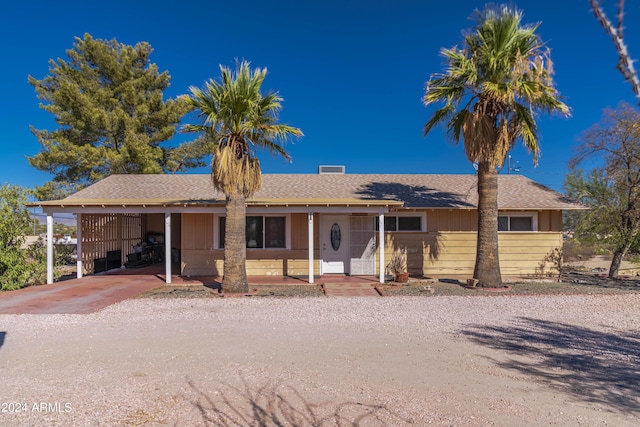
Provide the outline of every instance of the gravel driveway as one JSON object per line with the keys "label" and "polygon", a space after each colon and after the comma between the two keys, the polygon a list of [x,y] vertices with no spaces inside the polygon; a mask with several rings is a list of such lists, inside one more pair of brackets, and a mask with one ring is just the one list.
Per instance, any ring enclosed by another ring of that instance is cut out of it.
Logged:
{"label": "gravel driveway", "polygon": [[576,296],[398,297],[380,298],[142,299],[125,301],[89,315],[0,315],[0,426],[199,426],[259,426],[263,425],[382,426],[426,425],[485,426],[537,425],[640,426],[640,294]]}

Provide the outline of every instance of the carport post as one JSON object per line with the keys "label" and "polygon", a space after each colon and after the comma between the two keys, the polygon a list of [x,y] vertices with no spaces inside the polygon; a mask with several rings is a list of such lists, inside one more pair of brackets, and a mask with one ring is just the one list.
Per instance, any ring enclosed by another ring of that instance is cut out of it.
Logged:
{"label": "carport post", "polygon": [[166,284],[171,284],[171,237],[171,212],[165,212],[165,234],[164,238],[165,250],[165,257],[166,279]]}
{"label": "carport post", "polygon": [[380,211],[378,220],[379,222],[379,283],[384,283],[385,272],[384,269],[384,251],[385,247],[384,234],[384,211]]}
{"label": "carport post", "polygon": [[76,240],[77,242],[76,246],[77,268],[77,278],[79,279],[83,277],[83,273],[82,250],[82,238],[81,215],[83,214],[78,213],[76,216],[77,221],[76,232]]}
{"label": "carport post", "polygon": [[313,212],[308,212],[308,263],[309,261],[308,270],[308,281],[310,284],[314,283],[314,255],[313,250],[314,244],[313,221]]}
{"label": "carport post", "polygon": [[51,213],[47,213],[47,274],[47,284],[53,284],[54,280],[54,257],[53,234],[53,217]]}

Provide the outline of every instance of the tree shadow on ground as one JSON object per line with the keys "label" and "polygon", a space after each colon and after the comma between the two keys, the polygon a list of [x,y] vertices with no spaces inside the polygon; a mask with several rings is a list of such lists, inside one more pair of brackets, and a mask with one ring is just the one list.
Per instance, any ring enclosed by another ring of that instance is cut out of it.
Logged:
{"label": "tree shadow on ground", "polygon": [[568,283],[572,283],[580,285],[587,289],[590,287],[595,288],[616,289],[634,291],[640,291],[640,277],[611,279],[602,275],[597,275],[572,271],[561,273],[561,281]]}
{"label": "tree shadow on ground", "polygon": [[486,325],[475,325],[462,333],[472,341],[483,346],[505,351],[514,356],[525,356],[526,360],[520,358],[503,361],[493,360],[500,367],[521,372],[557,390],[587,402],[603,404],[621,412],[640,414],[640,331],[600,331],[573,325],[530,318],[521,318],[516,325],[487,327]]}
{"label": "tree shadow on ground", "polygon": [[316,403],[310,401],[293,387],[280,384],[271,384],[253,388],[244,377],[242,388],[227,384],[221,384],[212,392],[201,388],[188,378],[187,383],[195,395],[188,400],[200,413],[204,426],[321,426],[325,425],[338,426],[383,426],[392,425],[397,426],[412,425],[413,421],[402,417],[383,405],[370,404],[357,402],[348,402],[338,403],[329,401]]}

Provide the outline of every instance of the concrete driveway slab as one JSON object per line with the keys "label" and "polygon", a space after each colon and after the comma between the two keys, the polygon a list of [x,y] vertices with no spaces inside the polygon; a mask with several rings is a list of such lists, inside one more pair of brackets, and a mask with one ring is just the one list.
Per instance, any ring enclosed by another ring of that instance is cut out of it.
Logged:
{"label": "concrete driveway slab", "polygon": [[153,275],[138,275],[134,276],[114,275],[101,275],[63,281],[49,285],[33,286],[14,291],[0,292],[0,314],[82,314],[96,312],[110,305],[163,285],[163,281],[160,277]]}

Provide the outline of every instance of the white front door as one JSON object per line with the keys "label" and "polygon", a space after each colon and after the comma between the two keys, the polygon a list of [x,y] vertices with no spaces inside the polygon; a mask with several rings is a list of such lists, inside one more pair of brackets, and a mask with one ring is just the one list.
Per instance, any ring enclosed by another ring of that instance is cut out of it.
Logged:
{"label": "white front door", "polygon": [[322,274],[349,274],[349,216],[345,215],[322,215],[321,236],[320,242],[321,246]]}

